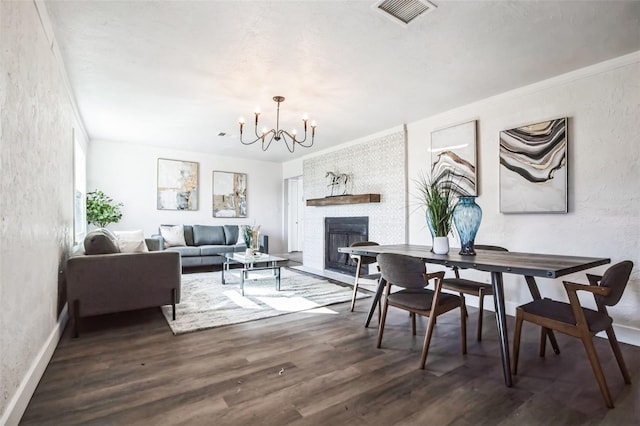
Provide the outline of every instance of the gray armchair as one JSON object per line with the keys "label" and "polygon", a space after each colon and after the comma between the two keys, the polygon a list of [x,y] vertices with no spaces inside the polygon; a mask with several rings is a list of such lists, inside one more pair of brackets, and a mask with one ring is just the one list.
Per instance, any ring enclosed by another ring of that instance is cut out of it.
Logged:
{"label": "gray armchair", "polygon": [[170,251],[152,251],[145,253],[78,254],[69,258],[66,265],[67,283],[67,296],[69,304],[69,316],[73,325],[74,337],[78,336],[78,318],[97,315],[127,311],[166,305],[173,305],[173,316],[175,320],[175,304],[180,302],[181,279],[181,262],[179,253]]}

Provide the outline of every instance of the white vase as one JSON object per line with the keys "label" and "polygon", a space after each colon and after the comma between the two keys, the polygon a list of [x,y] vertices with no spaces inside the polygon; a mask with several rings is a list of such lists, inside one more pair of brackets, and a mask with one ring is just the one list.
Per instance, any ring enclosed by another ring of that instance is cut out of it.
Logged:
{"label": "white vase", "polygon": [[433,247],[432,247],[434,254],[447,254],[449,250],[449,241],[447,236],[443,237],[434,237],[433,242]]}

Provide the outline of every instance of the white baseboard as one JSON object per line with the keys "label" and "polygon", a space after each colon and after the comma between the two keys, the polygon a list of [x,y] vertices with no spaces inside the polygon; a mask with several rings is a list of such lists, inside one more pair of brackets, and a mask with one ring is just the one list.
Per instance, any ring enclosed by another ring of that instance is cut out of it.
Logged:
{"label": "white baseboard", "polygon": [[62,311],[59,316],[57,323],[39,352],[25,376],[21,382],[19,387],[9,402],[6,410],[0,418],[0,425],[12,426],[18,425],[39,382],[55,350],[63,332],[68,319],[68,305],[65,304]]}

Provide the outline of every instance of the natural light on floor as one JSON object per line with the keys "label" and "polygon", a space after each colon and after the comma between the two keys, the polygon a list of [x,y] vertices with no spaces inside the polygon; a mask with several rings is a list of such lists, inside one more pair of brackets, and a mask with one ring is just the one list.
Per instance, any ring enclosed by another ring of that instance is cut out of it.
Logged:
{"label": "natural light on floor", "polygon": [[258,297],[258,299],[272,308],[279,311],[290,312],[294,312],[312,310],[313,313],[337,314],[337,312],[325,307],[325,309],[316,303],[308,300],[302,297]]}

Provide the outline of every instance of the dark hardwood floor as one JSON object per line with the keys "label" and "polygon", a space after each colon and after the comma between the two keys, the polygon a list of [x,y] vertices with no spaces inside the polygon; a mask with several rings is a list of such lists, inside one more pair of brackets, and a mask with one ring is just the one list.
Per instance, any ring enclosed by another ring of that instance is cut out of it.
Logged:
{"label": "dark hardwood floor", "polygon": [[[596,345],[617,408],[607,410],[579,340],[558,335],[562,354],[538,358],[538,330],[525,324],[519,369],[512,388],[504,387],[496,328],[492,313],[486,312],[483,342],[475,342],[476,310],[470,308],[467,356],[460,353],[459,318],[456,310],[439,318],[425,370],[418,369],[426,321],[419,321],[418,336],[412,336],[408,314],[391,308],[381,350],[376,348],[376,321],[366,330],[363,326],[370,300],[362,300],[356,307],[357,312],[349,313],[349,302],[331,307],[337,314],[298,313],[173,337],[159,309],[153,309],[84,319],[78,339],[72,339],[67,328],[23,417],[22,425],[68,425],[72,424],[113,425],[153,424],[234,425],[625,425],[640,424],[640,348],[622,344],[622,350],[632,376],[632,385],[625,385],[606,340],[597,338]],[[509,330],[511,338],[514,324],[510,317]]]}

